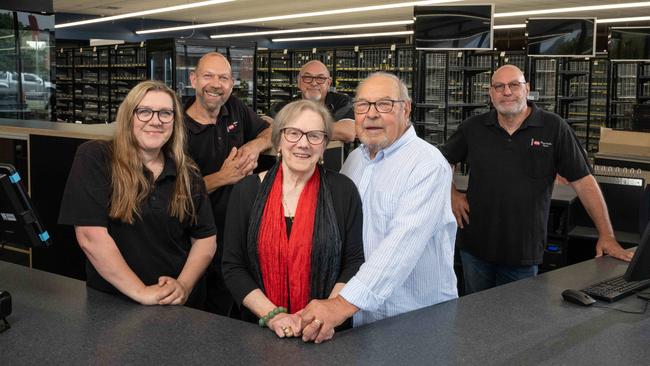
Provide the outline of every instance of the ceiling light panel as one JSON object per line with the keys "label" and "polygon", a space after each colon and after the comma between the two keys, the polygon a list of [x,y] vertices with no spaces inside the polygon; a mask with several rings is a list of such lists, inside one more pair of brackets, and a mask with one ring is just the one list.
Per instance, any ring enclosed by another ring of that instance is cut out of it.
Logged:
{"label": "ceiling light panel", "polygon": [[189,3],[173,6],[142,11],[122,14],[118,15],[97,18],[60,24],[56,24],[55,27],[57,29],[97,23],[123,19],[143,16],[168,12],[178,11],[200,7],[236,1],[234,0],[210,0],[198,2]]}
{"label": "ceiling light panel", "polygon": [[429,1],[418,1],[378,5],[351,8],[337,9],[304,13],[290,14],[275,16],[236,20],[184,26],[173,27],[136,31],[136,34],[146,34],[194,29],[215,27],[231,25],[257,23],[300,18],[304,18],[331,15],[344,14],[373,11],[394,9],[422,5],[428,5],[457,2],[463,1],[461,0],[433,0]]}
{"label": "ceiling light panel", "polygon": [[414,24],[414,20],[404,20],[400,21],[384,22],[359,24],[354,24],[331,26],[316,27],[279,30],[250,32],[226,34],[219,34],[210,36],[211,38],[216,39],[240,37],[271,35],[282,34],[299,33],[312,32],[336,30],[349,29],[355,29],[375,27],[383,27]]}

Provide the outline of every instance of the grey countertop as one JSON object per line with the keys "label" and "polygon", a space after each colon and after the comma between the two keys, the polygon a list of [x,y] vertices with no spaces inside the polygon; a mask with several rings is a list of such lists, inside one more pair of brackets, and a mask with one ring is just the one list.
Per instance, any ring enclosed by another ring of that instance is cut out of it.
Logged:
{"label": "grey countertop", "polygon": [[[13,313],[8,319],[13,327],[0,335],[0,364],[10,365],[19,364],[208,364],[249,365],[448,365],[540,365],[647,365],[650,358],[650,314],[628,314],[596,307],[586,308],[562,301],[560,294],[566,288],[582,288],[594,282],[623,272],[627,264],[608,258],[599,258],[538,276],[340,333],[331,341],[321,345],[305,344],[297,339],[278,339],[269,330],[245,323],[182,307],[146,307],[86,288],[83,282],[11,264],[0,262],[0,286],[13,295]],[[635,296],[613,304],[598,304],[632,310],[642,309],[644,302]]]}
{"label": "grey countertop", "polygon": [[57,122],[34,120],[21,120],[0,118],[0,137],[11,137],[23,135],[25,137],[30,134],[53,136],[77,138],[90,139],[109,139],[113,136],[115,124],[80,124]]}

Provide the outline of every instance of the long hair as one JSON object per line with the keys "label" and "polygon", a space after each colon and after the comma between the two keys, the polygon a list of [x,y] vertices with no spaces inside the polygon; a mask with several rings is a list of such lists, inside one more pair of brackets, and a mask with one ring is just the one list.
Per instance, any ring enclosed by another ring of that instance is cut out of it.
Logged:
{"label": "long hair", "polygon": [[116,120],[116,129],[112,144],[111,171],[111,194],[109,212],[109,217],[133,225],[135,215],[140,217],[141,211],[141,205],[151,191],[154,182],[145,175],[144,164],[138,153],[138,144],[133,133],[134,111],[148,92],[153,91],[159,91],[168,94],[173,100],[174,117],[172,134],[161,150],[165,157],[169,157],[176,165],[176,181],[170,200],[169,211],[170,215],[176,217],[182,222],[187,218],[196,219],[196,213],[192,197],[192,174],[199,174],[195,164],[184,152],[185,140],[185,130],[182,107],[174,92],[162,82],[147,80],[136,85],[127,95],[118,110]]}

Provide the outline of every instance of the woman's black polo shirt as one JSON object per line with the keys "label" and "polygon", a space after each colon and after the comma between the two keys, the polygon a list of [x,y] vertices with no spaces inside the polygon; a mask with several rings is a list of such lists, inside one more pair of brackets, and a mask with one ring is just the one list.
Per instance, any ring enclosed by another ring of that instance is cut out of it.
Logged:
{"label": "woman's black polo shirt", "polygon": [[469,224],[459,231],[459,243],[461,248],[488,262],[510,265],[531,265],[542,263],[547,233],[547,225],[552,191],[556,173],[573,182],[590,174],[585,151],[581,148],[573,131],[565,121],[557,115],[538,108],[530,102],[531,114],[511,137],[498,123],[496,110],[466,119],[440,150],[451,164],[466,161],[470,168],[467,196],[470,211]]}
{"label": "woman's black polo shirt", "polygon": [[[140,208],[140,217],[136,216],[134,224],[128,224],[109,218],[108,211],[110,200],[111,171],[110,167],[111,143],[100,141],[90,141],[81,145],[78,149],[70,172],[62,199],[59,223],[78,226],[95,226],[106,227],[128,265],[142,281],[146,285],[157,284],[159,276],[164,275],[177,278],[186,262],[191,246],[191,238],[200,239],[214,235],[216,231],[210,206],[202,179],[199,175],[194,175],[192,181],[192,195],[197,215],[197,223],[192,224],[188,218],[183,222],[171,216],[168,211],[171,196],[176,180],[176,169],[174,161],[166,157],[163,170]],[[121,293],[102,277],[88,260],[86,263],[87,285],[98,290],[116,294]],[[200,307],[203,303],[205,294],[204,283],[197,283],[187,303],[188,306]]]}

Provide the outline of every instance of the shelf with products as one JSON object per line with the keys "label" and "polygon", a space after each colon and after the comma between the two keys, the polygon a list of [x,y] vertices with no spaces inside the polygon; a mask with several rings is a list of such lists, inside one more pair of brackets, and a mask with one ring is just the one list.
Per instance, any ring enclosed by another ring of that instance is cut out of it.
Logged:
{"label": "shelf with products", "polygon": [[526,75],[527,65],[528,59],[526,53],[522,51],[500,51],[497,57],[495,69],[502,66],[507,65],[513,65],[517,67]]}
{"label": "shelf with products", "polygon": [[598,150],[600,135],[600,128],[607,126],[607,117],[608,109],[607,105],[609,93],[608,87],[609,69],[609,62],[606,57],[602,55],[591,60],[591,79],[590,118],[588,126],[589,139],[589,143],[587,147],[587,152],[594,152]]}
{"label": "shelf with products", "polygon": [[[589,127],[591,110],[590,111],[591,85],[591,70],[592,62],[588,59],[574,59],[562,58],[558,60],[558,70],[557,74],[558,78],[556,112],[562,117],[572,126],[581,145],[587,150],[590,143]],[[586,128],[581,127],[586,124]]]}
{"label": "shelf with products", "polygon": [[644,63],[633,61],[611,61],[610,66],[611,77],[610,90],[611,99],[610,102],[610,113],[608,121],[609,127],[623,129],[628,129],[632,128],[633,109],[635,104],[644,101],[639,99],[641,96],[643,81],[640,77],[644,75]]}
{"label": "shelf with products", "polygon": [[491,52],[449,51],[418,51],[415,68],[419,71],[415,77],[413,123],[419,136],[432,144],[437,145],[444,143],[455,131],[460,123],[470,116],[488,111],[490,107],[488,92],[490,85],[491,75],[496,65],[495,54]]}
{"label": "shelf with products", "polygon": [[529,58],[529,75],[530,91],[537,93],[537,105],[546,110],[554,112],[556,111],[557,86],[558,64],[558,59],[552,58]]}
{"label": "shelf with products", "polygon": [[608,111],[608,61],[604,55],[598,55],[593,58],[529,58],[529,68],[531,91],[536,92],[537,96],[535,103],[542,108],[556,113],[566,120],[573,128],[580,143],[589,152],[597,151],[599,138],[599,129],[606,124]]}
{"label": "shelf with products", "polygon": [[257,100],[263,104],[258,109],[258,113],[265,113],[273,103],[286,101],[296,98],[299,92],[298,85],[298,74],[302,66],[311,60],[318,60],[324,63],[329,70],[332,78],[332,89],[353,96],[359,83],[370,74],[377,71],[384,71],[393,73],[406,83],[410,91],[413,80],[413,67],[412,63],[413,51],[412,46],[390,45],[388,46],[362,46],[318,49],[320,48],[289,50],[272,50],[258,51],[257,61],[260,66],[257,76],[261,79],[257,89],[258,95]]}
{"label": "shelf with products", "polygon": [[353,96],[359,83],[371,74],[375,72],[381,71],[393,73],[401,79],[407,86],[410,92],[413,82],[413,67],[412,63],[413,51],[412,46],[396,45],[388,46],[361,46],[337,48],[336,51],[334,74],[334,84],[336,91],[348,93]]}
{"label": "shelf with products", "polygon": [[270,72],[268,97],[269,107],[277,103],[287,102],[293,99],[298,92],[296,79],[299,69],[294,67],[293,53],[286,50],[281,51],[270,51],[269,56],[269,66]]}
{"label": "shelf with products", "polygon": [[55,64],[57,65],[55,75],[56,94],[55,95],[56,100],[54,109],[55,115],[55,120],[72,122],[73,120],[75,81],[74,75],[73,52],[71,49],[62,49],[55,50]]}
{"label": "shelf with products", "polygon": [[147,79],[146,55],[143,43],[106,46],[71,48],[63,48],[56,51],[57,59],[57,119],[60,121],[82,123],[106,123],[114,121],[117,109],[123,98],[116,95],[118,88],[129,90],[140,81]]}
{"label": "shelf with products", "polygon": [[107,123],[115,120],[117,110],[127,94],[122,90],[129,90],[142,81],[147,79],[147,58],[146,47],[144,43],[129,44],[109,47],[109,84],[111,85],[109,95],[100,97],[100,101],[104,101],[103,107],[98,117],[106,118]]}
{"label": "shelf with products", "polygon": [[270,92],[270,73],[269,52],[266,50],[258,49],[257,53],[255,69],[256,71],[256,96],[257,100],[256,105],[258,114],[266,114],[270,107],[270,100],[269,96]]}

